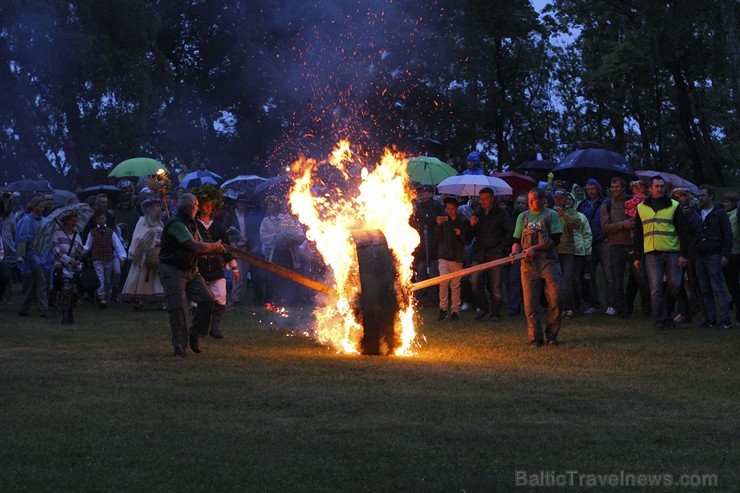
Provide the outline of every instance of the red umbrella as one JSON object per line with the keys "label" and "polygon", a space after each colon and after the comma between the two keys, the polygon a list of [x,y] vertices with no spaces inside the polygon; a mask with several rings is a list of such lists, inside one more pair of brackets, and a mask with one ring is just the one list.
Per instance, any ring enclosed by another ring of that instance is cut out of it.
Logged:
{"label": "red umbrella", "polygon": [[519,192],[527,192],[531,189],[537,186],[537,182],[532,177],[511,171],[505,172],[496,172],[492,173],[492,176],[499,178],[506,182],[512,189],[515,195]]}

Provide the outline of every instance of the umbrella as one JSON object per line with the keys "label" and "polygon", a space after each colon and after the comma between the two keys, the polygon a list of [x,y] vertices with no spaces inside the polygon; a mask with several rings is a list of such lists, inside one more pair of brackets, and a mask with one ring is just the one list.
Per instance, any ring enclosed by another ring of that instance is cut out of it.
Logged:
{"label": "umbrella", "polygon": [[585,183],[587,179],[593,178],[603,185],[608,184],[613,177],[618,176],[633,178],[637,175],[632,167],[627,164],[625,157],[615,152],[597,148],[588,148],[574,151],[566,156],[552,171],[558,179],[562,179],[581,184]]}
{"label": "umbrella", "polygon": [[659,175],[664,179],[666,183],[671,185],[674,188],[687,188],[692,194],[697,195],[699,194],[699,189],[697,185],[677,175],[672,173],[653,170],[636,170],[635,172],[640,179],[645,182],[649,182],[653,176]]}
{"label": "umbrella", "polygon": [[187,190],[201,186],[207,183],[210,183],[217,186],[223,178],[217,174],[208,170],[199,170],[186,174],[179,183],[181,187]]}
{"label": "umbrella", "polygon": [[437,185],[437,190],[441,193],[459,196],[477,196],[481,189],[488,187],[492,189],[495,196],[512,195],[512,189],[506,182],[499,178],[483,175],[456,175],[445,179]]}
{"label": "umbrella", "polygon": [[220,187],[226,190],[225,197],[236,199],[241,194],[245,194],[250,197],[254,193],[255,187],[267,179],[256,175],[240,175],[224,182]]}
{"label": "umbrella", "polygon": [[84,202],[91,196],[96,196],[99,194],[103,193],[107,195],[109,199],[109,205],[111,208],[115,208],[117,200],[123,190],[117,186],[107,185],[96,185],[82,189],[77,195],[80,201]]}
{"label": "umbrella", "polygon": [[119,178],[128,177],[138,177],[155,174],[161,169],[163,169],[163,165],[159,162],[153,159],[140,157],[126,160],[118,164],[108,175],[110,177],[115,177]]}
{"label": "umbrella", "polygon": [[292,178],[288,175],[279,175],[281,176],[271,177],[256,186],[252,195],[249,199],[250,202],[255,205],[261,205],[267,195],[273,195],[277,197],[284,198],[287,196],[293,184]]}
{"label": "umbrella", "polygon": [[63,213],[69,210],[76,210],[79,216],[79,220],[76,229],[79,235],[83,232],[85,226],[93,215],[93,209],[88,205],[84,203],[71,204],[72,205],[56,209],[46,217],[42,219],[42,223],[33,240],[32,246],[37,253],[51,252],[54,232],[61,228],[61,223],[58,219]]}
{"label": "umbrella", "polygon": [[68,190],[60,189],[56,189],[53,191],[54,195],[54,206],[61,207],[66,205],[69,199],[76,196],[74,192]]}
{"label": "umbrella", "polygon": [[50,192],[53,190],[46,181],[39,181],[27,179],[20,180],[9,183],[4,187],[4,191],[15,192]]}
{"label": "umbrella", "polygon": [[491,176],[499,178],[508,184],[514,192],[522,191],[527,192],[531,189],[537,186],[537,182],[532,177],[511,171],[505,172],[493,172]]}
{"label": "umbrella", "polygon": [[434,157],[422,156],[408,158],[407,171],[411,181],[428,185],[436,185],[446,178],[457,175],[457,171],[452,167],[438,159]]}

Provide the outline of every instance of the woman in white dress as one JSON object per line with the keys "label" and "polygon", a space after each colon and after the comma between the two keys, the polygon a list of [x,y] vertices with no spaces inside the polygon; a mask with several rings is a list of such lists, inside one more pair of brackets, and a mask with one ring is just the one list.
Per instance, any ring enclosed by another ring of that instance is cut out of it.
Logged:
{"label": "woman in white dress", "polygon": [[158,303],[161,310],[164,302],[164,291],[158,275],[158,259],[159,249],[163,227],[162,218],[162,209],[160,201],[156,199],[148,199],[143,202],[142,207],[145,215],[138,220],[127,256],[131,261],[131,266],[123,290],[123,302],[133,303],[133,310],[140,310],[147,303]]}

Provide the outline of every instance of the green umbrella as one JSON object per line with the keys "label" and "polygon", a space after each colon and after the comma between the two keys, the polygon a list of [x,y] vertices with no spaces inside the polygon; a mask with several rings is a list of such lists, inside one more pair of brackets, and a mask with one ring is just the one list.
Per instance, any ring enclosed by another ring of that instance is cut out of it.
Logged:
{"label": "green umbrella", "polygon": [[427,185],[436,185],[446,178],[459,174],[454,168],[434,157],[424,156],[413,157],[408,159],[407,170],[411,181]]}
{"label": "green umbrella", "polygon": [[109,173],[109,177],[123,178],[124,177],[139,177],[156,174],[159,170],[164,168],[162,164],[156,160],[148,158],[139,157],[126,160],[120,163]]}

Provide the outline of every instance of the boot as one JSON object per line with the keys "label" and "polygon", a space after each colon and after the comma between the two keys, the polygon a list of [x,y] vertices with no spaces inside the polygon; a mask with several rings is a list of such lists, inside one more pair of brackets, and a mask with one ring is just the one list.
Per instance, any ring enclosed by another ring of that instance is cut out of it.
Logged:
{"label": "boot", "polygon": [[209,333],[211,337],[219,339],[224,337],[219,328],[221,319],[226,307],[218,303],[215,303],[214,306],[211,319],[210,329]]}

